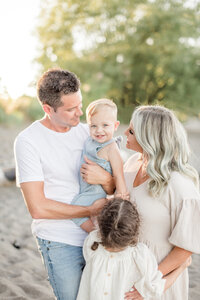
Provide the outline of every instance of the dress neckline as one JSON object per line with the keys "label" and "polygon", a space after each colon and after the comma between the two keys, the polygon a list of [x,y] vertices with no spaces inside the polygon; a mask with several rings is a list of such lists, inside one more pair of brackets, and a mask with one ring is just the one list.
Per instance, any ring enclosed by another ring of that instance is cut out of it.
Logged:
{"label": "dress neckline", "polygon": [[150,179],[149,177],[148,179],[144,181],[144,182],[139,185],[135,186],[133,186],[134,181],[133,180],[132,187],[134,189],[138,189],[148,182]]}
{"label": "dress neckline", "polygon": [[[144,181],[140,184],[136,186],[134,186],[134,183],[137,175],[140,170],[140,169],[142,165],[141,164],[135,173],[133,178],[132,187],[135,189],[139,188],[141,186],[147,182],[149,180],[151,179],[149,177]],[[139,161],[139,159],[137,159],[137,164]]]}

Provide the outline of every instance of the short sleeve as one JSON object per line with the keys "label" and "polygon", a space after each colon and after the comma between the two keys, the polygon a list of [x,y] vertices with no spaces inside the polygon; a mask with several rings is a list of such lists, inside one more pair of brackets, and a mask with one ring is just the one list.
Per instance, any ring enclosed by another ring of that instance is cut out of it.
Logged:
{"label": "short sleeve", "polygon": [[142,296],[146,299],[152,298],[155,299],[160,298],[164,290],[164,288],[166,280],[162,279],[163,275],[158,269],[158,265],[157,264],[156,259],[153,254],[148,248],[147,246],[141,243],[140,243],[135,255],[134,259],[137,266],[139,270],[141,275],[139,279],[134,285],[134,286]]}
{"label": "short sleeve", "polygon": [[94,255],[95,251],[96,250],[92,250],[91,247],[95,241],[98,242],[100,242],[100,239],[98,235],[98,230],[93,230],[95,231],[90,232],[88,236],[86,238],[84,242],[83,249],[83,254],[86,262]]}
{"label": "short sleeve", "polygon": [[176,207],[171,213],[171,218],[173,226],[172,232],[169,238],[170,243],[176,246],[195,253],[200,254],[200,236],[199,232],[200,224],[200,199],[186,199],[179,203]]}
{"label": "short sleeve", "polygon": [[39,155],[37,149],[35,149],[33,145],[27,140],[18,136],[18,137],[15,141],[14,147],[16,166],[16,170],[17,185],[18,187],[20,183],[26,182],[37,181],[44,181],[44,178],[41,164]]}

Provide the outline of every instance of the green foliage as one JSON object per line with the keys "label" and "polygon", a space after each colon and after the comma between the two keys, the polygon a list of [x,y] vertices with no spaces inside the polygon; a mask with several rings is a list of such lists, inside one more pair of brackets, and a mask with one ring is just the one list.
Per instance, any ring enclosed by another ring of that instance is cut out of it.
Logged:
{"label": "green foliage", "polygon": [[1,103],[0,104],[0,123],[4,123],[6,120],[6,114],[4,109]]}
{"label": "green foliage", "polygon": [[19,114],[14,113],[11,109],[12,104],[12,100],[7,98],[5,99],[1,97],[0,100],[0,124],[16,124],[20,122],[21,120],[18,115]]}
{"label": "green foliage", "polygon": [[0,101],[0,123],[9,124],[19,124],[25,121],[26,122],[30,122],[41,118],[45,114],[44,113],[37,99],[27,96],[23,96],[14,101],[10,99],[5,99],[1,98]]}
{"label": "green foliage", "polygon": [[41,2],[41,9],[40,22],[37,31],[41,47],[39,56],[36,60],[42,65],[41,72],[56,65],[71,70],[80,76],[85,101],[84,109],[91,100],[103,97],[110,97],[119,105],[120,119],[127,122],[134,107],[141,104],[153,104],[158,103],[191,115],[198,114],[200,106],[199,96],[200,92],[200,53],[199,49],[200,11],[198,1],[194,2],[193,7],[189,7],[186,0],[155,0],[148,1],[126,0],[122,1],[116,0],[105,1],[101,0],[81,1],[51,0]]}
{"label": "green foliage", "polygon": [[22,96],[16,100],[13,107],[13,112],[14,110],[15,114],[21,115],[21,118],[25,121],[34,121],[37,119],[41,119],[44,114],[43,110],[42,110],[41,106],[37,100],[37,99],[27,96]]}

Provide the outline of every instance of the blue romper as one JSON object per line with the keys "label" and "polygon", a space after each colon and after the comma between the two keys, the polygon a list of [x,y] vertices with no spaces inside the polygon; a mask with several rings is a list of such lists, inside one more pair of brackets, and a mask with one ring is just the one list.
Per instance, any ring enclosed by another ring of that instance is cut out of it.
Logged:
{"label": "blue romper", "polygon": [[[78,195],[74,197],[71,203],[72,204],[83,206],[89,206],[98,199],[103,198],[105,198],[107,194],[104,190],[101,185],[95,185],[89,184],[83,180],[81,176],[80,177],[80,190]],[[98,157],[98,154],[97,156],[98,151],[105,147],[105,146],[115,142],[114,138],[104,143],[100,143],[94,140],[90,137],[89,136],[84,145],[84,148],[82,153],[81,162],[81,166],[84,162],[85,164],[84,157],[84,156],[96,163],[107,171],[112,174],[112,169],[110,164],[111,163],[106,160],[102,158]],[[73,221],[73,222],[80,226],[83,223],[89,219],[87,218],[75,218],[71,220]]]}

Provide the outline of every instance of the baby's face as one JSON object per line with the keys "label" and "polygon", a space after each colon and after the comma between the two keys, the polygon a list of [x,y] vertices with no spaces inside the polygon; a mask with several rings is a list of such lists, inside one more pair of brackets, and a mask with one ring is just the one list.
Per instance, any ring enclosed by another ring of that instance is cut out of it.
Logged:
{"label": "baby's face", "polygon": [[90,129],[90,134],[93,139],[100,143],[104,143],[108,141],[112,138],[114,133],[117,129],[119,125],[119,121],[116,120],[116,117],[113,112],[109,109],[105,109],[103,110],[98,112],[91,116],[89,125]]}

